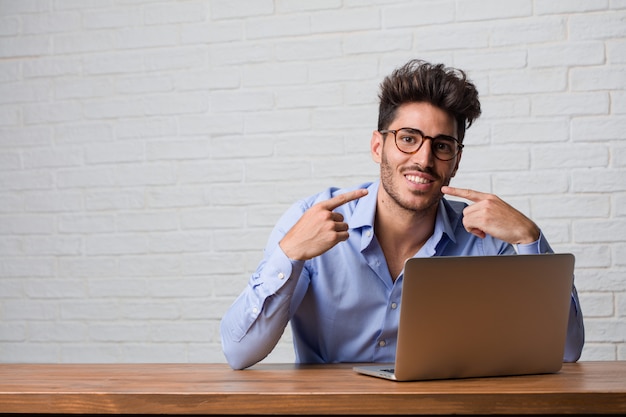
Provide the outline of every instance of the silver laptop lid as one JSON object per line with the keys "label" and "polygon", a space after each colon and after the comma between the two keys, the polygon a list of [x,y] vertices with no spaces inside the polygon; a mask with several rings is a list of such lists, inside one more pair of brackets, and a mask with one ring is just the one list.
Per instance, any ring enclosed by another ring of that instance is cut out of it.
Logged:
{"label": "silver laptop lid", "polygon": [[542,255],[517,255],[414,258],[406,260],[402,295],[395,369],[396,380],[437,379],[528,374],[557,372],[561,369],[566,335],[574,268],[574,256],[570,254],[546,254]]}

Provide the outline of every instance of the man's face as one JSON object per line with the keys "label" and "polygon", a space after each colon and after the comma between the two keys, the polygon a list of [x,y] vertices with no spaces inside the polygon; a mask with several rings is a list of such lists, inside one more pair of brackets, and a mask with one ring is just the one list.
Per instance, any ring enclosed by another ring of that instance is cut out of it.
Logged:
{"label": "man's face", "polygon": [[[373,160],[380,164],[382,190],[378,191],[384,193],[382,201],[387,204],[392,204],[413,212],[426,212],[435,211],[438,203],[442,197],[441,187],[448,184],[456,172],[461,157],[460,153],[450,161],[442,161],[434,157],[431,150],[432,140],[425,139],[417,152],[413,154],[407,154],[400,151],[396,146],[393,133],[387,133],[385,141],[382,134],[375,130],[371,142],[371,151]],[[457,138],[457,124],[453,117],[441,109],[425,102],[413,102],[401,105],[397,110],[395,118],[387,129],[396,130],[403,128],[412,128],[419,129],[425,136],[436,137],[440,135],[445,135]]]}

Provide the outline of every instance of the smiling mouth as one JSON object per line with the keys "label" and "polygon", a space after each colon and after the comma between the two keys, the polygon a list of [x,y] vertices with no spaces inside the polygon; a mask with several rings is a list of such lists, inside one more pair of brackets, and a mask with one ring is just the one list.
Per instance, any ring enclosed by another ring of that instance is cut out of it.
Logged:
{"label": "smiling mouth", "polygon": [[405,178],[410,181],[414,183],[421,184],[428,184],[434,181],[415,175],[405,175]]}

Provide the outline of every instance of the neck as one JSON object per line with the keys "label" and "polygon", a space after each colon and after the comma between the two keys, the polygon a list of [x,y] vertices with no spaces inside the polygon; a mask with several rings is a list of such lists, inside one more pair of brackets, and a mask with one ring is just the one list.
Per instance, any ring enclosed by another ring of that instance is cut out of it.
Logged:
{"label": "neck", "polygon": [[386,258],[391,275],[394,280],[399,275],[403,268],[405,260],[415,255],[432,235],[437,213],[438,203],[424,210],[408,210],[400,206],[387,195],[379,191],[375,221],[375,230],[376,236]]}
{"label": "neck", "polygon": [[412,212],[402,209],[395,211],[385,210],[379,205],[376,212],[375,227],[377,237],[379,241],[384,242],[388,241],[396,246],[417,246],[421,247],[433,233],[437,210],[437,206],[427,212]]}

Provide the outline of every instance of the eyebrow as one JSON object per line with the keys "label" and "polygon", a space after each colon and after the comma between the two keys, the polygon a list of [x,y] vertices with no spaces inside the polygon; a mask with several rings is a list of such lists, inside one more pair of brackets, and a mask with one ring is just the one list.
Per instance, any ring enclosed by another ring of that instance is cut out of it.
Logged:
{"label": "eyebrow", "polygon": [[443,134],[439,134],[435,136],[430,136],[425,134],[422,130],[418,128],[408,127],[403,127],[396,130],[398,131],[403,130],[407,130],[418,131],[423,137],[428,138],[435,139],[439,138],[444,139],[450,139],[459,142],[459,139],[456,138],[450,135]]}

